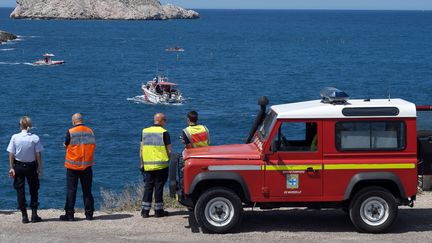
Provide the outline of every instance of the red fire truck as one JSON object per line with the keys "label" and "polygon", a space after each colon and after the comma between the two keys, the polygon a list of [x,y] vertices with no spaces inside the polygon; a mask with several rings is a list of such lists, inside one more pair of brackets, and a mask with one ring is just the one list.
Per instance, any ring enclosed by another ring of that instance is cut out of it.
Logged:
{"label": "red fire truck", "polygon": [[[170,161],[170,192],[180,203],[192,210],[196,219],[204,232],[223,233],[232,231],[240,222],[244,208],[258,207],[264,209],[288,207],[341,208],[348,213],[353,224],[359,232],[377,233],[387,231],[397,217],[399,206],[413,206],[416,197],[418,176],[418,161],[423,161],[422,152],[418,150],[416,123],[417,105],[402,99],[350,99],[345,92],[332,88],[325,88],[320,92],[323,99],[272,106],[267,110],[268,99],[264,96],[258,101],[261,108],[245,144],[239,144],[204,147],[184,150],[181,158]],[[431,142],[430,138],[424,142],[425,148]]]}

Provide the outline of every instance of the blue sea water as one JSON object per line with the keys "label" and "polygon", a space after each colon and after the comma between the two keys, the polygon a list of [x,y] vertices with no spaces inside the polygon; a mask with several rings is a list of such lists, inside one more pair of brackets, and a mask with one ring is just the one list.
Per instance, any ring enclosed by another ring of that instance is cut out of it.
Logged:
{"label": "blue sea water", "polygon": [[[319,90],[329,85],[344,90],[355,98],[379,98],[400,97],[418,104],[432,104],[432,11],[318,11],[236,10],[199,10],[202,18],[195,20],[144,21],[95,21],[15,20],[7,18],[12,9],[0,9],[0,29],[20,35],[19,40],[0,45],[0,145],[3,152],[0,161],[0,209],[10,209],[16,206],[16,195],[8,175],[8,155],[6,148],[12,134],[18,132],[18,118],[25,114],[33,117],[34,132],[40,136],[45,147],[43,155],[44,173],[41,181],[40,200],[42,208],[63,208],[65,198],[65,179],[63,139],[74,112],[84,113],[87,125],[93,128],[97,137],[97,144],[93,191],[99,205],[101,188],[118,191],[128,184],[140,182],[139,163],[139,145],[141,129],[151,124],[154,112],[165,112],[168,119],[167,128],[170,132],[175,152],[183,150],[178,138],[186,125],[185,114],[192,109],[200,113],[200,121],[210,127],[213,144],[243,143],[258,110],[257,98],[266,94],[272,105],[319,98]],[[187,101],[182,105],[152,105],[135,102],[131,98],[141,95],[140,85],[153,77],[157,72],[166,74],[174,82],[178,83]],[[54,67],[36,67],[27,64],[36,60],[45,52],[56,53],[56,59],[65,59],[66,65]],[[170,53],[163,50],[171,46],[182,46],[186,51],[182,53]],[[421,126],[432,127],[430,118]],[[77,206],[82,208],[82,203],[78,195]]]}

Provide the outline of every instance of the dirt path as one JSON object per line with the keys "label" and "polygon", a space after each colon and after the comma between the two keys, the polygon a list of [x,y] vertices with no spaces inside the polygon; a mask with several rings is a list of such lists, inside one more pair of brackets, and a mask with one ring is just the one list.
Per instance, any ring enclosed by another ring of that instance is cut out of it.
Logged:
{"label": "dirt path", "polygon": [[316,210],[294,209],[246,212],[243,219],[242,224],[237,233],[221,235],[202,234],[196,223],[186,210],[170,210],[171,216],[164,218],[156,218],[152,217],[145,219],[141,218],[138,212],[127,212],[111,214],[96,212],[94,221],[86,221],[83,214],[76,214],[78,220],[74,222],[64,222],[58,221],[58,216],[63,212],[59,210],[42,210],[39,215],[45,220],[40,223],[23,225],[20,221],[20,213],[14,212],[0,211],[0,242],[139,242],[277,242],[345,242],[350,241],[363,242],[367,241],[382,242],[432,242],[432,193],[428,192],[418,195],[418,199],[414,208],[400,207],[398,219],[390,233],[377,235],[357,233],[351,223],[348,216],[340,210]]}

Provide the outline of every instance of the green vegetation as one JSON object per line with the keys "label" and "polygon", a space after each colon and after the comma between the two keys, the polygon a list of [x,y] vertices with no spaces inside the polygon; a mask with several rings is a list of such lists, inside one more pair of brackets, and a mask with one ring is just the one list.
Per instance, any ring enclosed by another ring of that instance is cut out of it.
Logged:
{"label": "green vegetation", "polygon": [[[142,198],[144,190],[144,186],[143,183],[134,184],[125,186],[123,190],[119,193],[109,190],[107,190],[102,188],[101,191],[102,200],[101,211],[107,212],[132,211],[137,211],[141,210]],[[166,190],[164,193],[164,198],[165,208],[184,208],[176,200],[170,197],[168,192]]]}

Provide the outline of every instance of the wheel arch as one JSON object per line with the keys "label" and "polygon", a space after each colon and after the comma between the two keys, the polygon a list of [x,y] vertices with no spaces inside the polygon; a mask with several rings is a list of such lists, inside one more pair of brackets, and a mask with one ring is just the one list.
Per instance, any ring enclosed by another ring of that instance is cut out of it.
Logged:
{"label": "wheel arch", "polygon": [[346,189],[344,196],[344,200],[348,200],[357,192],[363,188],[367,186],[381,186],[385,188],[391,192],[394,196],[405,199],[406,195],[403,185],[398,176],[391,172],[367,172],[363,173],[359,173],[353,176],[350,181]]}
{"label": "wheel arch", "polygon": [[250,196],[248,188],[246,183],[242,176],[238,173],[234,172],[204,172],[197,175],[193,180],[190,186],[188,191],[188,195],[200,194],[202,190],[210,186],[213,187],[224,187],[232,190],[239,195],[240,198],[248,203],[250,200]]}

